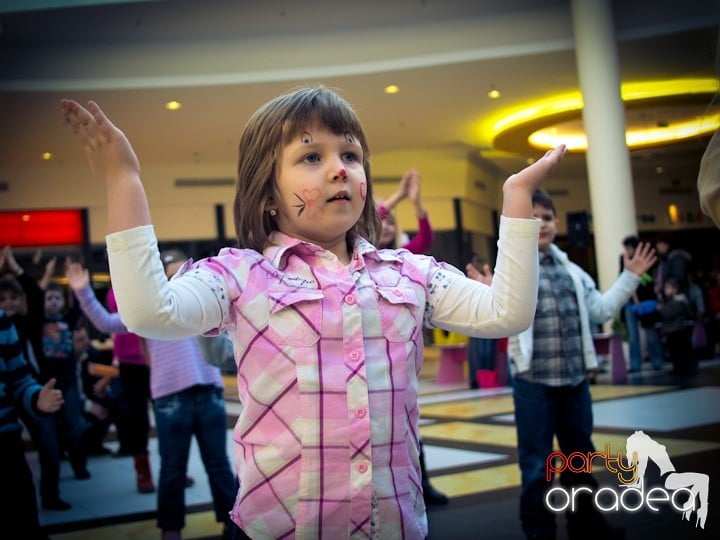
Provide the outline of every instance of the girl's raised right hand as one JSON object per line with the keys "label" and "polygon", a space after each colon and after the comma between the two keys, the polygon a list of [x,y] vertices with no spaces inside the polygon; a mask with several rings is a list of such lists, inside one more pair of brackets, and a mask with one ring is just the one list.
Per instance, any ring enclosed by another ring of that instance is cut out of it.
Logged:
{"label": "girl's raised right hand", "polygon": [[139,161],[125,134],[111,122],[95,102],[89,101],[86,108],[73,100],[63,99],[61,103],[62,114],[65,121],[79,137],[94,173],[105,182],[121,179],[127,175],[137,178],[140,173]]}
{"label": "girl's raised right hand", "polygon": [[140,168],[138,159],[125,134],[110,121],[95,102],[89,100],[87,108],[72,100],[62,99],[61,104],[62,115],[65,121],[79,138],[84,148],[94,174],[105,183],[108,206],[108,234],[150,224],[149,206],[140,177]]}

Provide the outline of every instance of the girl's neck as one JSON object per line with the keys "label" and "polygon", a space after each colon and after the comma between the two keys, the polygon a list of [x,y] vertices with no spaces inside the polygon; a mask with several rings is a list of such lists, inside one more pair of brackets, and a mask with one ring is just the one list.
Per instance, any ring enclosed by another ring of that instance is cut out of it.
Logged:
{"label": "girl's neck", "polygon": [[348,265],[351,261],[352,256],[346,238],[341,239],[343,240],[337,242],[331,243],[316,243],[324,249],[334,254],[339,261],[344,265]]}

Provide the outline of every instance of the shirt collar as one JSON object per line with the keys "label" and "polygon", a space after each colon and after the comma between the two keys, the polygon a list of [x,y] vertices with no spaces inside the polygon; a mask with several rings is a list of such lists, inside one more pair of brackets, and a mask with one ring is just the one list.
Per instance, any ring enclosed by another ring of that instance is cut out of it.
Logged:
{"label": "shirt collar", "polygon": [[[277,268],[281,269],[285,267],[288,256],[294,253],[303,258],[309,255],[323,257],[335,257],[332,253],[315,244],[289,236],[279,231],[273,231],[268,238],[269,243],[262,254]],[[398,262],[402,261],[395,250],[386,249],[378,250],[374,245],[364,238],[357,236],[353,247],[349,269],[354,271],[365,266],[365,260],[370,259],[380,262]]]}
{"label": "shirt collar", "polygon": [[549,265],[554,265],[555,261],[554,257],[553,257],[552,253],[548,252],[549,253],[541,253],[539,259],[540,265],[551,266]]}

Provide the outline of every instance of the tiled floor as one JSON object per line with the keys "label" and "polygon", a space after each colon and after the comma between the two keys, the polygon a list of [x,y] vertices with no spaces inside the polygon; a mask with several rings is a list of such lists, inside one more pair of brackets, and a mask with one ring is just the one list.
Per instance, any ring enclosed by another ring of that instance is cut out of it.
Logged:
{"label": "tiled floor", "polygon": [[[430,365],[421,387],[422,433],[428,467],[434,486],[452,498],[448,506],[429,508],[430,539],[522,538],[517,517],[517,502],[520,484],[511,392],[505,387],[489,390],[469,390],[463,385],[434,385]],[[676,515],[625,515],[617,517],[628,530],[628,538],[712,538],[720,527],[720,517],[714,497],[715,483],[720,473],[720,359],[702,362],[700,373],[690,379],[675,380],[666,371],[656,372],[649,369],[622,386],[610,385],[607,375],[592,387],[596,428],[594,438],[596,448],[603,449],[608,443],[613,453],[624,451],[627,436],[641,428],[666,448],[678,471],[708,473],[711,478],[710,513],[704,530]],[[71,540],[102,539],[118,540],[159,538],[153,517],[156,502],[155,495],[140,495],[135,490],[132,458],[92,457],[89,467],[93,477],[84,481],[75,480],[67,463],[63,463],[61,486],[62,496],[73,504],[72,510],[61,512],[42,511],[40,518],[54,539]],[[220,529],[210,510],[210,492],[197,450],[193,443],[189,473],[198,481],[185,492],[188,512],[184,538],[216,538]],[[152,466],[156,475],[159,466],[155,441],[151,441]],[[28,460],[37,473],[37,460],[34,452],[28,452]],[[228,401],[228,414],[237,412],[237,404]],[[228,376],[228,396],[232,396],[234,380]]]}

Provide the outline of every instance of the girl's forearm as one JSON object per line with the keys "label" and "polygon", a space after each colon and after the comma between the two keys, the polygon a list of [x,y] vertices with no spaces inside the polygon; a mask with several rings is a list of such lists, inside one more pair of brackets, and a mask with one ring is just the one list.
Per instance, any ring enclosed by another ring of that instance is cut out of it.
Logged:
{"label": "girl's forearm", "polygon": [[145,191],[139,176],[135,173],[121,173],[107,180],[108,220],[108,232],[110,233],[134,228],[140,226],[151,224],[149,208]]}

